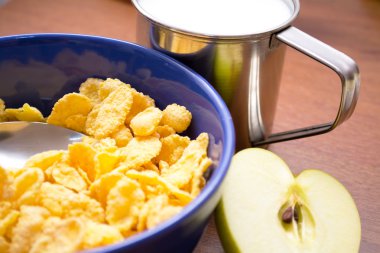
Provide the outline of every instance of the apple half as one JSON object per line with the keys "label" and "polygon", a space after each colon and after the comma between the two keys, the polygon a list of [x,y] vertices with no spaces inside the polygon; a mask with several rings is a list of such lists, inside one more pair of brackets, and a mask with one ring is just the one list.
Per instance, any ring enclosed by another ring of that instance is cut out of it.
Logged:
{"label": "apple half", "polygon": [[312,253],[357,253],[359,249],[361,236],[361,227],[359,214],[353,199],[344,186],[331,176],[319,170],[306,170],[295,177],[282,159],[270,151],[258,148],[250,148],[238,152],[233,158],[225,183],[221,200],[216,210],[215,216],[218,232],[226,252],[269,253],[269,252],[284,253],[290,252],[295,253],[307,252]]}

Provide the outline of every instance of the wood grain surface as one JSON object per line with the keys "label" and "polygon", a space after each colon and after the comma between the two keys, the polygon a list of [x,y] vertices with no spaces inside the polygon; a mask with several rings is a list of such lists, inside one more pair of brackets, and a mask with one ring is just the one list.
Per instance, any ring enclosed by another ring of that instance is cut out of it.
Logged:
{"label": "wood grain surface", "polygon": [[[361,252],[370,253],[380,252],[380,102],[380,0],[302,0],[300,15],[294,23],[296,27],[347,54],[357,61],[361,72],[361,89],[358,103],[352,118],[328,134],[270,145],[269,149],[280,155],[296,173],[308,168],[322,169],[333,175],[344,184],[351,193],[358,207],[362,223],[362,231]],[[58,0],[54,1],[44,0],[0,0],[0,36],[26,33],[49,32],[61,32],[99,35],[135,42],[136,11],[129,1],[113,0]],[[274,131],[280,131],[334,120],[340,99],[340,87],[339,80],[331,71],[290,48],[286,56],[276,117]],[[195,252],[214,253],[223,251],[212,219]]]}

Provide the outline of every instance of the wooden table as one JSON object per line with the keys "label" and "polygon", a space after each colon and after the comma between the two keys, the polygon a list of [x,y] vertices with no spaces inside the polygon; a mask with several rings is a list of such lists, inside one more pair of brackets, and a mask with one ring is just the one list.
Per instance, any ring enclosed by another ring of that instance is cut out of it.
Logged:
{"label": "wooden table", "polygon": [[[349,55],[356,60],[360,68],[362,84],[358,103],[354,114],[347,122],[328,134],[271,145],[269,149],[282,156],[296,173],[307,168],[316,168],[324,170],[336,177],[348,188],[356,202],[361,216],[362,226],[361,252],[372,253],[380,252],[380,41],[380,2],[376,0],[303,0],[301,4],[301,12],[294,25],[299,28]],[[43,0],[10,0],[0,6],[0,36],[25,33],[46,32],[63,32],[100,35],[135,42],[136,11],[129,1],[115,0],[59,0],[55,1]],[[335,117],[340,97],[340,87],[338,78],[330,71],[293,50],[289,49],[287,54],[274,129],[275,131],[286,130],[307,125],[331,121]],[[195,252],[223,252],[212,220]]]}

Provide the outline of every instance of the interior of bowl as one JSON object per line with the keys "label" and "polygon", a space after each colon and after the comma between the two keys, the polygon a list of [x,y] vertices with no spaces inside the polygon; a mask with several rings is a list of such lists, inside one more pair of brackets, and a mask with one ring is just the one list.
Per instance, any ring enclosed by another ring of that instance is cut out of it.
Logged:
{"label": "interior of bowl", "polygon": [[166,229],[191,213],[211,198],[221,183],[225,175],[234,151],[234,129],[229,111],[220,97],[215,91],[204,79],[181,64],[155,51],[126,42],[98,37],[79,35],[57,34],[32,34],[4,37],[0,39],[0,96],[5,102],[7,107],[19,107],[27,103],[40,109],[46,117],[49,114],[55,102],[66,93],[77,92],[80,84],[89,77],[105,78],[110,77],[119,79],[153,98],[159,108],[164,109],[168,104],[175,103],[185,106],[192,113],[193,119],[189,129],[184,133],[193,139],[202,132],[208,132],[210,140],[208,155],[213,161],[211,176],[202,192],[181,214],[154,230],[131,239],[130,243],[136,242],[153,233]]}

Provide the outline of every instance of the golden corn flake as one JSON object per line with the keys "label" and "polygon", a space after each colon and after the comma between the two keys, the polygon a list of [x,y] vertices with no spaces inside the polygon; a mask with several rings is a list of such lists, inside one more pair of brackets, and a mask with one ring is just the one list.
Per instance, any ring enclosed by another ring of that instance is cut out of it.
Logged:
{"label": "golden corn flake", "polygon": [[94,166],[95,172],[95,179],[97,179],[101,176],[105,174],[114,170],[118,163],[120,158],[118,155],[112,153],[106,152],[98,152],[95,157],[95,168]]}
{"label": "golden corn flake", "polygon": [[4,110],[8,118],[12,118],[21,121],[41,122],[43,122],[44,118],[42,114],[37,108],[33,107],[32,108],[29,104],[25,103],[21,108],[14,109],[10,108]]}
{"label": "golden corn flake", "polygon": [[143,226],[144,225],[140,223],[145,223],[145,228],[150,229],[156,226],[166,220],[172,217],[180,212],[183,208],[179,206],[176,206],[170,205],[169,200],[167,195],[159,195],[145,203],[144,208],[144,209],[148,209],[143,212],[144,216],[146,217],[140,216],[140,222],[139,226]]}
{"label": "golden corn flake", "polygon": [[[0,122],[4,122],[8,121],[8,118],[4,110],[0,109]],[[1,108],[1,103],[0,101],[0,106]],[[1,102],[3,100],[0,99]],[[1,241],[1,237],[0,239]],[[1,244],[0,246],[1,248]]]}
{"label": "golden corn flake", "polygon": [[96,152],[114,152],[118,150],[118,148],[116,145],[116,141],[113,139],[108,137],[103,139],[100,139],[100,140],[90,137],[86,136],[82,138],[82,142],[86,144],[88,144],[95,149]]}
{"label": "golden corn flake", "polygon": [[83,191],[87,189],[87,185],[86,181],[82,178],[77,170],[69,165],[64,163],[58,163],[53,166],[51,176],[55,183],[62,185],[77,192]]}
{"label": "golden corn flake", "polygon": [[4,122],[9,121],[9,120],[6,113],[5,112],[5,104],[4,100],[0,99],[0,122]]}
{"label": "golden corn flake", "polygon": [[9,121],[9,120],[5,112],[6,111],[0,111],[0,122],[4,122]]}
{"label": "golden corn flake", "polygon": [[83,239],[81,243],[81,248],[82,250],[86,249],[90,249],[98,247],[104,246],[122,241],[124,238],[117,228],[106,224],[100,223],[95,222],[87,219],[85,226],[85,231]]}
{"label": "golden corn flake", "polygon": [[9,200],[13,194],[13,192],[11,188],[11,184],[12,184],[10,173],[6,170],[0,166],[0,201],[5,200]]}
{"label": "golden corn flake", "polygon": [[95,171],[95,160],[96,150],[90,145],[86,143],[82,142],[77,142],[79,143],[74,143],[69,145],[68,147],[69,153],[69,157],[71,165],[76,168],[79,168],[86,172],[89,179],[92,181],[95,179],[96,172]]}
{"label": "golden corn flake", "polygon": [[142,186],[150,185],[158,187],[156,186],[161,186],[163,190],[162,189],[161,193],[167,193],[167,195],[173,196],[173,198],[177,199],[180,204],[184,206],[185,205],[189,203],[193,198],[189,193],[182,190],[181,190],[160,176],[157,172],[153,171],[142,171],[130,170],[126,172],[126,176],[132,179],[138,180]]}
{"label": "golden corn flake", "polygon": [[99,89],[100,85],[104,80],[96,78],[88,78],[86,81],[81,84],[79,89],[79,93],[87,97],[91,100],[93,104],[96,104],[102,101],[100,99],[99,96]]}
{"label": "golden corn flake", "polygon": [[15,117],[11,117],[13,116],[5,112],[6,108],[4,100],[0,99],[0,122],[15,121],[18,119]]}
{"label": "golden corn flake", "polygon": [[77,168],[77,170],[81,178],[86,182],[87,186],[90,186],[92,182],[88,177],[87,173],[82,170],[81,168]]}
{"label": "golden corn flake", "polygon": [[116,141],[113,139],[108,137],[103,139],[97,141],[97,142],[93,144],[93,147],[99,152],[114,152],[118,150],[117,146],[116,145]]}
{"label": "golden corn flake", "polygon": [[100,222],[104,222],[104,211],[99,202],[81,192],[77,193],[61,185],[44,182],[41,187],[39,195],[40,205],[44,207],[50,211],[54,215],[62,218],[73,217],[78,217],[83,216],[95,221]]}
{"label": "golden corn flake", "polygon": [[171,183],[176,186],[180,188],[184,187],[189,183],[192,177],[193,171],[195,169],[201,164],[202,160],[207,158],[208,135],[205,133],[203,133],[198,136],[196,140],[191,141],[189,145],[185,149],[182,155],[177,162],[173,164],[166,170],[162,170],[162,176]]}
{"label": "golden corn flake", "polygon": [[84,136],[83,136],[81,140],[82,142],[93,146],[94,144],[98,143],[99,140],[96,139],[92,137],[86,135]]}
{"label": "golden corn flake", "polygon": [[10,244],[3,236],[0,236],[0,252],[4,253],[8,253],[9,252]]}
{"label": "golden corn flake", "polygon": [[93,123],[94,125],[96,121],[98,116],[99,110],[100,112],[101,102],[100,104],[96,104],[87,116],[85,127],[85,131],[84,133],[89,136],[95,137],[94,134]]}
{"label": "golden corn flake", "polygon": [[116,184],[109,192],[107,197],[106,218],[107,222],[111,225],[119,229],[121,233],[127,232],[137,225],[140,210],[144,203],[145,199],[145,195],[139,184],[135,181],[126,177],[119,180]]}
{"label": "golden corn flake", "polygon": [[126,176],[130,178],[138,181],[143,185],[147,184],[154,185],[159,185],[160,183],[160,178],[158,173],[154,171],[150,170],[136,171],[138,170],[131,169],[125,173]]}
{"label": "golden corn flake", "polygon": [[171,167],[170,166],[166,161],[160,160],[158,163],[160,172],[167,170]]}
{"label": "golden corn flake", "polygon": [[5,110],[5,103],[3,99],[0,99],[0,112]]}
{"label": "golden corn flake", "polygon": [[55,103],[51,113],[47,119],[47,123],[60,126],[65,126],[65,121],[69,116],[76,115],[80,114],[85,116],[89,114],[93,107],[91,100],[87,97],[81,94],[77,93],[70,93],[65,95]]}
{"label": "golden corn flake", "polygon": [[131,120],[130,125],[131,129],[132,129],[135,136],[148,136],[152,134],[153,133],[160,122],[162,117],[162,111],[159,109],[155,107],[149,107],[143,111],[139,113]]}
{"label": "golden corn flake", "polygon": [[110,94],[121,86],[123,86],[129,88],[130,88],[130,84],[126,84],[118,79],[107,78],[107,79],[99,84],[99,89],[98,94],[100,101],[102,101],[110,95]]}
{"label": "golden corn flake", "polygon": [[85,132],[85,128],[86,124],[87,116],[82,114],[76,114],[67,117],[64,122],[64,126],[75,131],[83,133]]}
{"label": "golden corn flake", "polygon": [[89,115],[86,124],[86,131],[89,135],[93,136],[98,139],[104,138],[109,136],[117,130],[120,126],[124,124],[125,119],[131,107],[133,100],[131,89],[125,85],[118,88],[110,93],[108,97],[104,99],[97,109],[92,111]]}
{"label": "golden corn flake", "polygon": [[83,239],[85,232],[84,223],[80,218],[73,217],[62,220],[56,218],[52,218],[53,222],[46,221],[41,232],[37,235],[33,244],[30,250],[30,253],[47,253],[56,252],[69,253],[78,251],[80,249],[80,245]]}
{"label": "golden corn flake", "polygon": [[133,137],[131,130],[123,124],[116,132],[111,135],[112,138],[116,141],[116,145],[119,147],[123,147],[127,145]]}
{"label": "golden corn flake", "polygon": [[144,164],[143,167],[143,171],[153,171],[159,174],[160,172],[160,171],[157,165],[154,163],[150,161],[150,162]]}
{"label": "golden corn flake", "polygon": [[176,133],[174,129],[171,127],[167,125],[160,125],[156,127],[155,131],[159,134],[160,138],[163,138]]}
{"label": "golden corn flake", "polygon": [[59,150],[49,150],[51,151],[47,151],[34,155],[27,160],[24,167],[36,167],[45,170],[52,165],[57,162],[60,161],[66,152],[67,151]]}
{"label": "golden corn flake", "polygon": [[151,136],[146,137],[136,137],[131,140],[125,148],[121,148],[121,155],[123,160],[120,166],[117,170],[120,171],[128,170],[129,168],[138,167],[150,161],[159,154],[162,145],[160,141],[157,137]]}
{"label": "golden corn flake", "polygon": [[133,101],[133,103],[129,112],[125,120],[125,122],[128,126],[129,125],[131,120],[139,113],[145,110],[146,108],[155,106],[155,103],[153,99],[148,96],[143,94],[143,93],[138,92],[134,89],[132,89]]}
{"label": "golden corn flake", "polygon": [[0,237],[5,236],[9,229],[13,227],[16,223],[19,216],[19,211],[12,209],[12,203],[7,201],[0,201]]}
{"label": "golden corn flake", "polygon": [[179,104],[171,104],[166,107],[163,111],[163,116],[161,122],[162,125],[168,125],[172,127],[177,133],[180,133],[186,130],[190,124],[192,117],[191,113],[186,109],[186,107],[178,105]]}
{"label": "golden corn flake", "polygon": [[10,247],[10,252],[16,252],[25,253],[29,252],[34,242],[36,237],[40,234],[44,223],[47,218],[50,217],[50,212],[46,209],[42,207],[38,206],[32,206],[24,205],[20,207],[20,215],[17,223],[13,229],[13,235]]}
{"label": "golden corn flake", "polygon": [[12,200],[16,202],[17,206],[32,204],[35,204],[36,202],[37,195],[41,186],[44,181],[44,175],[43,171],[39,168],[35,168],[31,167],[33,168],[28,168],[20,169],[21,172],[16,175],[13,182],[11,187],[14,191],[13,193]]}
{"label": "golden corn flake", "polygon": [[190,193],[192,197],[196,197],[204,186],[206,182],[205,183],[205,179],[203,176],[206,171],[212,163],[212,160],[207,157],[204,157],[198,167],[193,171],[193,175],[192,176]]}
{"label": "golden corn flake", "polygon": [[181,156],[185,148],[189,145],[190,141],[190,138],[186,136],[181,136],[177,134],[173,134],[168,136],[161,139],[162,145],[162,147],[160,153],[157,158],[157,160],[166,162],[170,165],[175,163]]}
{"label": "golden corn flake", "polygon": [[123,174],[119,173],[109,173],[102,176],[91,184],[90,189],[90,196],[94,198],[101,203],[104,208],[106,206],[107,198],[108,194],[111,189],[115,187],[116,183],[120,180],[125,177]]}

